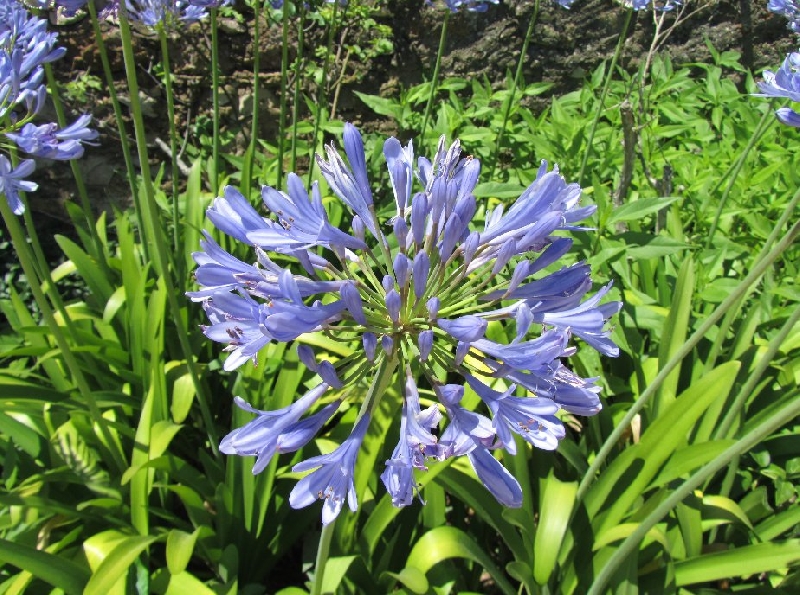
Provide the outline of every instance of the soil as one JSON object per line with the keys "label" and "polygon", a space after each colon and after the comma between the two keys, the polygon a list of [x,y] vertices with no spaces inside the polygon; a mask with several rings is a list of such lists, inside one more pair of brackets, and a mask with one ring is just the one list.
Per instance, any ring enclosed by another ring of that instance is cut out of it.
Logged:
{"label": "soil", "polygon": [[[336,117],[354,122],[366,129],[393,131],[393,125],[375,114],[360,101],[353,91],[390,95],[430,77],[439,42],[443,10],[425,6],[424,0],[400,0],[376,2],[375,23],[386,26],[393,50],[385,55],[340,54],[332,78],[343,81],[336,99]],[[600,63],[613,54],[626,12],[611,0],[578,0],[569,12],[547,0],[543,0],[523,70],[525,82],[549,82],[554,85],[548,93],[529,100],[534,111],[543,109],[550,98],[578,88]],[[758,74],[765,67],[775,68],[798,45],[784,18],[766,11],[766,1],[722,0],[699,7],[694,1],[687,6],[692,15],[675,28],[663,49],[677,63],[710,62],[709,43],[718,51],[731,50],[741,52],[744,64]],[[505,0],[483,13],[460,12],[451,16],[441,70],[443,76],[486,77],[498,86],[516,66],[535,2],[527,0]],[[242,19],[220,18],[220,57],[223,129],[233,140],[226,150],[241,154],[249,141],[254,49],[252,39],[253,11],[239,2]],[[97,211],[130,204],[130,195],[116,126],[104,83],[95,89],[86,84],[84,99],[67,101],[67,112],[73,116],[90,110],[101,133],[100,146],[90,147],[78,163]],[[208,20],[190,26],[172,36],[169,42],[176,93],[176,120],[188,143],[198,143],[201,118],[211,116],[210,30]],[[163,148],[168,140],[165,97],[158,72],[161,48],[157,36],[137,31],[135,38],[140,96],[143,102],[153,170],[170,158]],[[53,65],[59,82],[74,87],[82,81],[104,81],[102,66],[89,18],[85,14],[65,23],[51,15],[68,54]],[[40,190],[28,197],[44,237],[68,231],[63,203],[78,198],[69,164],[42,161],[34,174]],[[260,44],[261,138],[272,139],[276,136],[279,108],[282,37],[280,23],[262,18]],[[652,12],[638,13],[625,44],[621,65],[633,70],[651,46],[654,29]],[[127,92],[119,33],[115,23],[102,23],[118,93],[124,99]],[[380,34],[375,26],[365,27],[360,19],[350,19],[336,34],[350,44],[365,48]],[[326,41],[322,27],[306,27],[305,48],[325,47]],[[289,41],[290,58],[294,59],[298,41],[295,34]],[[54,120],[53,112],[42,115]]]}

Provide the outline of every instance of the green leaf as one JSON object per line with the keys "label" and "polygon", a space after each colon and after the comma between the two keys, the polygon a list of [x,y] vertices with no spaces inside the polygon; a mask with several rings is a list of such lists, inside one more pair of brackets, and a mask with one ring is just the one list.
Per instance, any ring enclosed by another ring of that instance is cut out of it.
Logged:
{"label": "green leaf", "polygon": [[328,559],[325,565],[325,571],[323,576],[321,593],[340,593],[339,586],[353,561],[355,560],[356,556],[352,555],[350,556],[344,556],[332,557]]}
{"label": "green leaf", "polygon": [[157,421],[152,427],[151,432],[150,452],[149,457],[151,460],[160,457],[166,450],[170,443],[177,433],[183,426],[167,420]]}
{"label": "green leaf", "polygon": [[[679,251],[689,249],[693,246],[689,244],[664,236],[659,236],[641,237],[645,234],[637,234],[636,238],[625,238],[635,240],[630,242],[625,254],[631,260],[638,260],[658,258],[672,255]],[[632,234],[624,234],[627,236]]]}
{"label": "green leaf", "polygon": [[416,594],[423,595],[429,591],[429,584],[424,573],[415,568],[407,567],[399,573],[386,572],[385,574],[394,578]]}
{"label": "green leaf", "polygon": [[795,539],[780,543],[765,543],[740,547],[726,551],[708,554],[677,562],[675,568],[676,586],[682,586],[747,576],[772,571],[779,571],[800,560],[800,539]]}
{"label": "green leaf", "polygon": [[678,196],[655,198],[642,198],[632,202],[627,203],[613,210],[607,221],[608,225],[625,221],[638,220],[648,215],[659,211],[682,197]]}
{"label": "green leaf", "polygon": [[[196,390],[191,373],[187,372],[176,378],[173,384],[172,399],[170,405],[170,412],[175,423],[180,424],[186,420],[194,400],[196,394]],[[185,365],[180,368],[185,369]],[[169,372],[169,365],[167,369]]]}
{"label": "green leaf", "polygon": [[89,578],[89,572],[84,568],[64,558],[25,545],[0,538],[0,560],[5,564],[9,564],[26,571],[38,578],[63,591],[69,595],[74,594],[78,595],[84,592],[84,588]]}
{"label": "green leaf", "polygon": [[40,452],[40,435],[34,430],[10,416],[0,411],[0,432],[11,439],[13,442],[32,457],[37,458]]}
{"label": "green leaf", "polygon": [[167,565],[169,572],[173,575],[179,575],[184,572],[192,556],[199,533],[199,528],[190,534],[173,528],[167,535],[166,550]]}
{"label": "green leaf", "polygon": [[795,506],[785,511],[770,516],[755,527],[755,531],[763,541],[768,541],[774,539],[783,533],[793,530],[800,525],[800,506]]}
{"label": "green leaf", "polygon": [[719,440],[713,441],[691,444],[676,451],[652,483],[650,487],[660,487],[689,473],[699,468],[714,459],[725,450],[736,442],[734,440]]}
{"label": "green leaf", "polygon": [[487,182],[476,185],[473,193],[476,198],[496,198],[501,199],[514,198],[518,198],[525,189],[525,186],[515,183]]}
{"label": "green leaf", "polygon": [[415,569],[425,574],[436,564],[445,560],[453,558],[464,558],[480,564],[491,575],[499,589],[507,595],[514,595],[516,591],[503,574],[495,565],[490,556],[478,546],[470,535],[463,531],[454,527],[442,526],[425,533],[414,546],[407,559],[406,567]]}
{"label": "green leaf", "polygon": [[207,586],[193,575],[187,572],[183,572],[172,576],[171,575],[167,589],[163,595],[183,595],[190,593],[193,595],[217,595],[217,592]]}
{"label": "green leaf", "polygon": [[[130,536],[117,541],[108,541],[104,543],[114,549],[105,550],[102,560],[86,586],[84,595],[107,595],[120,579],[125,577],[129,568],[144,550],[158,538],[154,536]],[[83,548],[88,547],[86,543]],[[90,546],[97,544],[93,542]]]}
{"label": "green leaf", "polygon": [[113,293],[112,287],[108,279],[103,275],[104,268],[100,266],[95,260],[84,251],[73,241],[63,236],[55,236],[56,241],[64,253],[75,265],[79,273],[89,288],[93,296],[100,300],[100,304],[106,304]]}
{"label": "green leaf", "polygon": [[[643,434],[639,443],[624,450],[601,475],[587,493],[586,502],[588,513],[599,530],[607,529],[621,522],[628,513],[629,509],[645,492],[663,464],[685,444],[687,435],[698,419],[713,401],[727,394],[733,383],[740,366],[739,362],[729,362],[719,366],[695,382],[674,401],[652,424]],[[609,501],[607,514],[596,517],[607,500]]]}
{"label": "green leaf", "polygon": [[557,479],[551,471],[546,481],[542,501],[538,527],[536,531],[533,556],[534,566],[533,575],[537,583],[541,585],[547,584],[555,569],[556,562],[564,536],[568,527],[574,504],[578,486],[578,482],[563,482]]}

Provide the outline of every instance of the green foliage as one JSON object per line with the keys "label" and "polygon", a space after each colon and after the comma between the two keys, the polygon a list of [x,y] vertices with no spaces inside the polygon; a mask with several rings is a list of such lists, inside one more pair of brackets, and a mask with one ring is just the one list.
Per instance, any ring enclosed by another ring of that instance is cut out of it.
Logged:
{"label": "green foliage", "polygon": [[[796,219],[800,174],[792,167],[798,135],[769,125],[769,104],[743,94],[727,76],[734,69],[744,76],[746,92],[755,88],[733,53],[714,53],[715,63],[677,66],[658,57],[641,88],[638,77],[615,71],[593,141],[585,193],[598,207],[595,232],[576,234],[576,258],[591,262],[599,284],[613,280],[612,297],[626,302],[612,335],[624,354],[611,362],[584,348],[570,362],[582,376],[601,376],[605,409],[592,419],[563,416],[569,435],[555,453],[532,450],[520,439],[517,456],[503,460],[519,479],[526,497],[520,510],[504,509],[487,493],[466,461],[435,463],[417,478],[427,504],[394,509],[375,471],[390,455],[399,424],[399,391],[390,385],[362,448],[357,477],[360,511],[343,514],[330,533],[324,575],[314,562],[320,535],[317,509],[291,510],[292,464],[335,448],[356,416],[356,407],[345,408],[327,433],[294,455],[274,459],[262,474],[252,475],[253,459],[218,455],[218,438],[251,418],[230,403],[234,394],[265,410],[283,407],[315,382],[289,345],[270,344],[235,374],[222,371],[222,355],[201,335],[202,309],[179,296],[193,287],[189,273],[213,193],[203,187],[213,176],[205,160],[215,142],[213,121],[200,115],[193,124],[201,147],[176,201],[147,177],[131,179],[138,207],[90,227],[76,224],[76,239],[57,238],[66,262],[25,281],[14,267],[0,284],[0,308],[9,325],[0,329],[0,459],[0,593],[133,593],[340,593],[584,593],[588,592],[717,593],[724,583],[737,591],[796,590],[800,557],[798,478],[800,474],[800,301],[797,245],[779,239]],[[499,167],[475,190],[480,203],[493,205],[516,197],[533,178],[540,159],[557,162],[568,181],[579,171],[607,68],[601,65],[579,91],[553,98],[540,114],[525,106],[549,87],[538,82],[517,88],[500,156],[495,141],[511,81],[449,79],[440,82],[431,127],[435,135],[458,136],[468,153]],[[426,82],[389,97],[359,93],[366,106],[392,122],[403,141],[418,132],[432,86]],[[276,139],[266,139],[252,157],[227,155],[227,180],[274,180]],[[373,32],[369,46],[345,48],[369,61],[387,51],[391,33],[376,21],[380,3],[353,3],[348,14]],[[317,131],[336,135],[342,130],[308,94],[305,102],[316,121],[297,122],[300,154],[318,146]],[[371,180],[387,180],[380,158],[383,136],[365,135]],[[335,362],[356,350],[316,335],[308,338],[320,356]],[[631,163],[623,145],[626,108],[633,114],[637,138]],[[308,16],[318,26],[334,26],[334,8],[327,3]],[[59,304],[53,285],[66,280],[83,288]],[[30,290],[42,286],[48,301],[32,311]],[[393,201],[385,186],[375,191],[378,208]],[[332,208],[331,221],[337,225],[344,214]],[[469,389],[464,401],[479,402]]]}

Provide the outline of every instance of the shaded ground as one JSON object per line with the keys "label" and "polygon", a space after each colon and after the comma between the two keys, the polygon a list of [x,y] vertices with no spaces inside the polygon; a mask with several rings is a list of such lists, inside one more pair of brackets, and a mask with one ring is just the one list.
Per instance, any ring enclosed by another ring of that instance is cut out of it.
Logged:
{"label": "shaded ground", "polygon": [[[330,89],[327,96],[336,98],[336,117],[353,121],[371,130],[385,123],[362,104],[353,92],[393,94],[430,76],[438,47],[443,12],[424,6],[424,0],[377,1],[371,25],[362,16],[347,19],[335,38],[345,46],[362,50],[339,52],[331,81],[339,81],[339,92]],[[531,99],[533,109],[545,107],[549,97],[577,89],[589,74],[613,53],[626,12],[609,0],[578,0],[570,12],[543,0],[523,71],[526,82],[552,82],[550,94]],[[90,109],[101,132],[101,147],[89,148],[80,164],[96,209],[128,205],[130,198],[117,130],[103,80],[103,72],[90,21],[87,17],[56,26],[68,54],[55,64],[58,78],[70,93],[66,108],[72,116]],[[724,0],[707,5],[673,31],[665,47],[676,63],[710,61],[709,42],[718,50],[741,51],[744,63],[759,73],[765,67],[776,67],[787,52],[798,47],[783,18],[766,11],[766,1]],[[498,85],[507,71],[515,69],[534,2],[505,0],[485,13],[460,13],[452,15],[442,67],[442,76],[487,77]],[[208,21],[193,25],[172,38],[170,45],[177,96],[177,123],[186,143],[196,146],[207,132],[211,105],[210,33]],[[253,80],[252,11],[242,5],[240,21],[222,17],[220,35],[224,130],[230,134],[229,151],[241,152],[248,143]],[[168,141],[166,106],[160,75],[160,46],[155,35],[136,34],[137,74],[143,99],[153,169],[170,158],[158,141]],[[41,162],[34,177],[41,189],[30,197],[31,207],[39,216],[44,239],[67,230],[62,202],[76,199],[75,185],[68,165]],[[260,138],[273,139],[277,131],[280,92],[281,24],[264,20],[259,48],[261,67]],[[653,39],[652,13],[638,14],[624,47],[622,65],[632,70],[644,56]],[[112,23],[102,25],[119,95],[127,94],[118,30]],[[311,24],[306,29],[304,55],[311,56],[307,68],[319,68],[319,60],[313,58],[313,50],[326,46],[325,29]],[[391,43],[392,52],[368,51],[384,38]],[[298,39],[293,31],[290,41],[290,58],[294,58]],[[320,89],[307,90],[313,98]]]}
{"label": "shaded ground", "polygon": [[[443,12],[423,6],[423,0],[388,1],[375,15],[375,22],[391,27],[392,54],[363,58],[351,52],[338,55],[336,77],[341,75],[343,84],[337,97],[336,116],[368,126],[376,126],[376,116],[358,100],[353,91],[395,93],[402,87],[418,83],[430,75],[438,46]],[[550,97],[578,88],[589,73],[613,53],[625,12],[607,0],[578,1],[571,12],[544,1],[523,71],[527,82],[541,81],[554,83],[551,94],[537,98],[542,108]],[[710,61],[708,42],[718,50],[741,51],[745,64],[757,70],[776,66],[794,42],[783,18],[766,11],[766,2],[724,1],[709,5],[674,30],[665,48],[677,63]],[[443,76],[485,77],[497,83],[507,71],[515,69],[534,2],[508,0],[484,13],[459,13],[452,16],[442,68]],[[211,105],[210,45],[208,22],[191,26],[170,42],[177,94],[177,120],[187,142],[197,144]],[[243,22],[223,18],[220,38],[224,127],[233,134],[232,151],[242,151],[248,141],[250,108],[252,104],[252,11],[242,7]],[[71,101],[73,114],[91,109],[104,136],[101,148],[89,149],[81,164],[98,208],[124,203],[129,198],[113,115],[102,84],[99,89],[87,89],[85,102]],[[168,139],[164,94],[158,73],[160,52],[157,37],[136,36],[139,81],[145,106],[151,152],[154,160],[166,160],[169,156],[154,143]],[[83,78],[102,80],[102,69],[88,17],[58,28],[61,41],[68,49],[67,56],[56,64],[60,81],[74,85]],[[262,138],[274,138],[277,131],[280,85],[281,32],[279,23],[263,23],[260,48],[262,99],[261,106]],[[55,216],[60,212],[52,201],[69,199],[74,191],[69,168],[39,167],[40,192],[33,198],[34,208]],[[634,69],[650,47],[654,29],[651,13],[639,14],[624,48],[623,66]],[[105,26],[105,37],[121,96],[126,94],[118,33],[112,24]],[[367,47],[377,34],[375,26],[365,29],[350,20],[337,35],[347,43]],[[325,45],[324,30],[313,25],[307,28],[306,51]],[[298,42],[294,34],[290,42],[292,55]],[[312,58],[310,67],[319,66]]]}

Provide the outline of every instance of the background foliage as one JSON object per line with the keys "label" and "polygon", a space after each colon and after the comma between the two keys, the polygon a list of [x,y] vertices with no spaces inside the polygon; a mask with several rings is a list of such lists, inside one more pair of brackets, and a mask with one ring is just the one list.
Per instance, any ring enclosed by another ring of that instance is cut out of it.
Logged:
{"label": "background foliage", "polygon": [[[218,438],[248,420],[231,402],[239,394],[260,409],[282,408],[314,381],[289,346],[273,343],[235,374],[221,371],[222,355],[200,334],[201,309],[185,300],[206,208],[225,179],[236,183],[256,201],[258,184],[280,185],[285,169],[342,129],[323,109],[334,93],[336,44],[312,50],[323,65],[319,71],[287,59],[285,77],[295,70],[296,93],[288,86],[279,138],[255,139],[243,155],[219,153],[219,129],[191,148],[193,166],[180,175],[131,173],[134,209],[94,218],[70,204],[78,239],[56,238],[66,260],[51,270],[38,262],[39,299],[15,270],[3,280],[0,307],[9,324],[0,333],[0,456],[4,459],[0,492],[0,592],[7,593],[330,593],[638,593],[796,592],[800,583],[800,512],[796,482],[800,471],[800,347],[797,222],[800,176],[794,163],[798,131],[777,127],[769,102],[751,97],[755,82],[736,54],[713,52],[713,63],[677,64],[656,55],[647,68],[631,73],[606,62],[587,77],[582,89],[553,99],[548,108],[536,114],[518,99],[544,93],[546,84],[525,84],[511,73],[499,80],[436,79],[389,96],[360,94],[365,106],[394,124],[402,141],[414,137],[417,151],[427,155],[440,134],[455,138],[485,165],[477,197],[489,207],[516,197],[533,178],[540,159],[556,162],[568,181],[581,179],[586,198],[599,205],[595,231],[577,236],[573,258],[591,262],[598,285],[614,279],[614,297],[625,302],[613,335],[624,354],[614,362],[582,349],[573,362],[581,376],[602,376],[604,409],[596,418],[570,418],[568,436],[555,453],[531,450],[524,442],[508,465],[526,490],[522,509],[504,509],[485,491],[465,461],[435,465],[420,478],[426,503],[396,510],[373,472],[390,456],[393,444],[370,434],[359,461],[360,511],[339,519],[324,566],[314,562],[319,540],[319,510],[288,507],[292,463],[331,449],[344,438],[354,411],[294,457],[284,456],[253,477],[252,460],[218,455]],[[391,204],[380,152],[384,134],[364,135],[378,204]],[[287,10],[286,24],[339,30],[341,12],[326,4],[303,15]],[[134,86],[131,110],[140,162],[148,162]],[[349,348],[316,337],[320,357],[346,358]],[[351,2],[359,13],[369,28],[370,4]],[[381,52],[380,30],[373,45],[351,51]],[[292,105],[308,107],[308,118],[289,114]],[[393,437],[400,420],[387,420],[386,432]]]}

